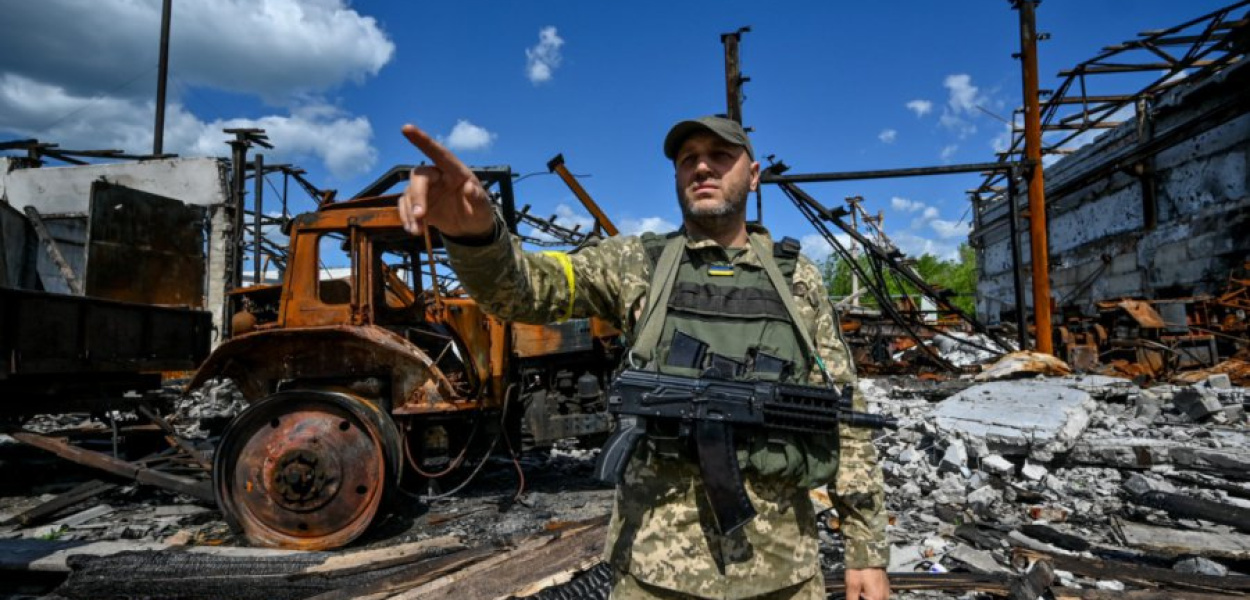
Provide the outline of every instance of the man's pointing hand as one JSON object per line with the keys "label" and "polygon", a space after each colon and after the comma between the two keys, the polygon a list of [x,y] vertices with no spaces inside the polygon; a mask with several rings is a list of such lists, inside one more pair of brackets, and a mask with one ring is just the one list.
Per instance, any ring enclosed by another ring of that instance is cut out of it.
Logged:
{"label": "man's pointing hand", "polygon": [[427,224],[450,236],[459,237],[485,237],[493,232],[495,226],[494,213],[488,194],[473,172],[452,153],[416,126],[408,124],[402,127],[403,135],[434,164],[415,167],[410,174],[409,184],[398,203],[401,221],[406,231],[414,235],[422,234],[423,224]]}

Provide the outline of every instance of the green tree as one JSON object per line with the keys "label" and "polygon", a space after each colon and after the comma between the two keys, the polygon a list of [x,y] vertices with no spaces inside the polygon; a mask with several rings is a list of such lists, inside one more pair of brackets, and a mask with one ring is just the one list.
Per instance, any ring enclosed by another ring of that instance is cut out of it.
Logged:
{"label": "green tree", "polygon": [[[975,251],[966,243],[959,246],[957,259],[943,260],[930,254],[925,254],[914,260],[912,266],[918,275],[931,286],[953,292],[952,303],[970,315],[974,315],[975,307],[976,275],[977,268]],[[849,296],[852,292],[852,270],[849,264],[832,254],[824,262],[822,269],[830,296],[836,300]],[[888,291],[894,297],[904,292],[914,297],[918,296],[918,289],[887,272],[885,276]],[[864,272],[872,274],[874,268],[869,257],[860,257],[857,261]],[[866,293],[860,297],[860,305],[876,307],[876,299]]]}

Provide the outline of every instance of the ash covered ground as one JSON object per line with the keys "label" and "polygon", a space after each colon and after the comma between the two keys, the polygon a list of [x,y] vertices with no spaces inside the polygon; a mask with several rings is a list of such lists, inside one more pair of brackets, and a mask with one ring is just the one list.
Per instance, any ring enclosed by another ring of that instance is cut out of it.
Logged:
{"label": "ash covered ground", "polygon": [[[859,384],[873,411],[899,416],[901,428],[877,438],[886,484],[893,573],[968,573],[1020,577],[1037,556],[1067,557],[1080,561],[1118,561],[1184,576],[1217,577],[1243,586],[1239,575],[1250,572],[1250,523],[1239,521],[1250,508],[1250,450],[1245,409],[1250,393],[1217,376],[1195,384],[1140,387],[1124,379],[1067,376],[991,382],[953,381],[937,383],[909,377],[866,379]],[[550,448],[525,451],[516,462],[507,454],[491,457],[467,486],[446,498],[430,497],[459,484],[465,472],[416,490],[411,480],[390,513],[347,549],[376,548],[452,534],[476,546],[600,516],[610,512],[612,491],[590,479],[596,450],[570,440]],[[214,507],[163,490],[112,479],[0,436],[0,518],[12,516],[96,477],[113,486],[37,525],[0,527],[0,539],[133,540],[179,545],[246,545],[245,541],[229,530]],[[218,389],[177,411],[176,425],[205,449],[211,448],[211,434],[239,404],[228,389]],[[1139,578],[1108,571],[1081,572],[1056,566],[1053,586],[1111,592],[1144,588]],[[842,568],[838,518],[819,489],[811,494],[820,514],[822,557],[827,573]],[[98,447],[111,425],[71,415],[36,419],[26,427],[46,430],[95,430]],[[980,598],[1000,595],[976,589],[895,590],[896,598]],[[1190,498],[1222,510],[1222,515],[1179,511],[1166,499]]]}

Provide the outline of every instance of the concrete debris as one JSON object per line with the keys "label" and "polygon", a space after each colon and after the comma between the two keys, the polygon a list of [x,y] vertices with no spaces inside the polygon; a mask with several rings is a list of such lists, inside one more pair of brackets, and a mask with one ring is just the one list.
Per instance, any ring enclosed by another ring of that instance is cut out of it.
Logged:
{"label": "concrete debris", "polygon": [[1089,394],[1059,380],[1033,381],[1034,380],[991,382],[969,388],[941,402],[933,414],[938,429],[944,432],[956,432],[964,437],[977,437],[983,439],[991,451],[1007,456],[1026,455],[1035,460],[1045,462],[1051,460],[1055,454],[1069,451],[1089,423],[1095,403]]}
{"label": "concrete debris", "polygon": [[1229,575],[1229,569],[1221,564],[1212,560],[1202,557],[1193,557],[1178,561],[1173,567],[1176,572],[1208,575],[1221,577]]}
{"label": "concrete debris", "polygon": [[1183,412],[1195,421],[1201,421],[1222,410],[1223,406],[1220,401],[1219,396],[1214,390],[1203,385],[1195,385],[1177,391],[1173,396],[1173,405],[1179,410]]}

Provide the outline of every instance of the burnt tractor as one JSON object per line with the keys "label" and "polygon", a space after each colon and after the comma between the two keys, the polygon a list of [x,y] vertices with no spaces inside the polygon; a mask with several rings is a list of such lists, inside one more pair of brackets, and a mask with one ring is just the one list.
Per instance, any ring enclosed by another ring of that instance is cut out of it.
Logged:
{"label": "burnt tractor", "polygon": [[[482,456],[480,448],[504,448],[499,438],[516,447],[522,428],[529,444],[544,445],[563,438],[603,435],[609,428],[602,392],[620,359],[619,332],[599,320],[575,320],[542,326],[511,323],[488,316],[454,284],[437,231],[415,238],[402,230],[395,196],[372,195],[326,205],[293,219],[283,283],[237,289],[231,337],[216,349],[191,380],[191,389],[217,377],[233,380],[250,405],[225,429],[212,465],[215,496],[228,522],[256,545],[320,550],[345,545],[365,531],[403,478],[438,477]],[[477,174],[497,198],[510,229],[517,231],[508,169],[489,169]],[[377,191],[405,178],[407,168],[397,168],[371,188]],[[351,268],[332,270],[324,266],[345,259]]]}

